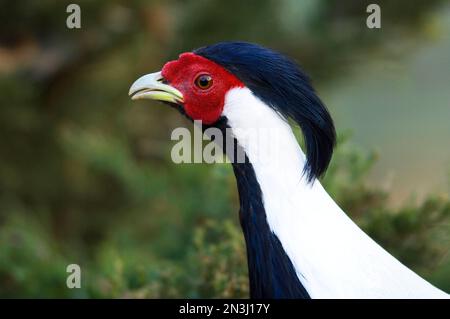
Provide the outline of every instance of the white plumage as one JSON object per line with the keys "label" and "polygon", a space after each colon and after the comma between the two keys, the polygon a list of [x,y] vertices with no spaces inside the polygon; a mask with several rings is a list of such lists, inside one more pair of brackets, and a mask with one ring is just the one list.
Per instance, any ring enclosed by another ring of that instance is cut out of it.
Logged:
{"label": "white plumage", "polygon": [[[261,188],[269,227],[280,240],[283,247],[294,266],[299,279],[312,298],[449,298],[449,295],[433,286],[402,264],[366,235],[337,205],[317,180],[312,184],[308,184],[302,172],[306,159],[288,123],[271,108],[256,97],[246,88],[236,88],[227,92],[223,113],[227,118],[236,139],[244,149],[255,170],[256,176]],[[270,130],[277,133],[277,155],[269,161],[260,159],[258,154],[272,154],[273,143],[261,143],[257,134],[247,134],[246,131],[256,129]]]}

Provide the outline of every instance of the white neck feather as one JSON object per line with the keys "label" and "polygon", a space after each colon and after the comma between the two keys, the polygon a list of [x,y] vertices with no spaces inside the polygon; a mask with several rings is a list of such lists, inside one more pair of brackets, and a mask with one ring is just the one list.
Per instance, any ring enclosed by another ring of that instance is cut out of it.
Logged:
{"label": "white neck feather", "polygon": [[[399,262],[371,239],[357,226],[346,215],[329,196],[318,181],[309,185],[302,173],[305,162],[305,157],[289,125],[272,109],[256,97],[246,88],[236,88],[227,93],[223,114],[227,117],[234,135],[245,151],[253,167],[263,195],[263,199],[269,227],[279,239],[292,262],[300,280],[312,298],[448,298],[448,295],[431,285]],[[271,133],[261,138],[261,134],[248,133],[255,129]],[[271,155],[267,161],[267,154]]]}

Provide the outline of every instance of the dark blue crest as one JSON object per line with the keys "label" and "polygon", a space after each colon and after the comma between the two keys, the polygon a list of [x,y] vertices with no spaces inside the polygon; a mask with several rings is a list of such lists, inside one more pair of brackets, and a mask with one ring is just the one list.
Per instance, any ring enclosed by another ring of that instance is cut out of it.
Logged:
{"label": "dark blue crest", "polygon": [[308,77],[294,61],[281,54],[255,44],[243,42],[224,42],[198,49],[193,52],[222,66],[237,77],[259,98],[287,119],[291,118],[301,127],[305,141],[307,161],[305,171],[309,181],[322,175],[326,170],[331,159],[336,139],[334,124],[327,109],[315,92]]}

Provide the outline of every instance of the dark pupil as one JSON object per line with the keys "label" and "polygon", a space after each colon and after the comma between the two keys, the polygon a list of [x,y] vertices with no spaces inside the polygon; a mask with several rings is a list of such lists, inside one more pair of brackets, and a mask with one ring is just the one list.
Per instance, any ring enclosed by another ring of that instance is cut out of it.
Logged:
{"label": "dark pupil", "polygon": [[199,77],[198,83],[201,88],[205,88],[209,86],[211,81],[211,77],[207,75],[202,75],[204,76],[200,76],[200,79]]}

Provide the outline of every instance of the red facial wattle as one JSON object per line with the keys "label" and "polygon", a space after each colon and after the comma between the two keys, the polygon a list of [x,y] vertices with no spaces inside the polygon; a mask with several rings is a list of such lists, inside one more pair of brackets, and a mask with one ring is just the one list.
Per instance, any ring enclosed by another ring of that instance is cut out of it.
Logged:
{"label": "red facial wattle", "polygon": [[[238,78],[219,65],[203,57],[190,53],[184,53],[180,55],[178,60],[171,61],[165,64],[162,70],[162,75],[169,84],[180,91],[183,95],[184,102],[183,104],[186,114],[194,120],[200,120],[207,124],[212,124],[218,120],[222,113],[225,101],[225,95],[231,89],[237,87],[243,87],[244,85]],[[210,75],[212,82],[211,86],[200,87],[196,81],[200,75]]]}

